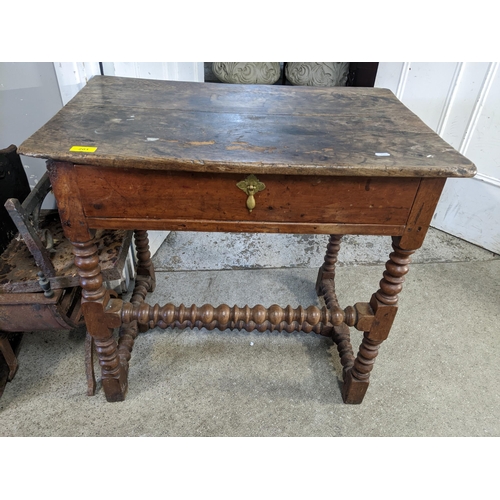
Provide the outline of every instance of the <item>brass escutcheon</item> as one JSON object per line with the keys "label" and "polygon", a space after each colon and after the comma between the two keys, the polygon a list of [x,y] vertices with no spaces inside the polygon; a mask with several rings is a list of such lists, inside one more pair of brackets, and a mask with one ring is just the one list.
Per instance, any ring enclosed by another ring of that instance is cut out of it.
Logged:
{"label": "brass escutcheon", "polygon": [[250,213],[255,208],[256,204],[254,196],[256,193],[265,189],[265,184],[259,181],[255,175],[251,174],[245,179],[237,183],[237,187],[243,191],[247,194],[247,198],[246,205]]}

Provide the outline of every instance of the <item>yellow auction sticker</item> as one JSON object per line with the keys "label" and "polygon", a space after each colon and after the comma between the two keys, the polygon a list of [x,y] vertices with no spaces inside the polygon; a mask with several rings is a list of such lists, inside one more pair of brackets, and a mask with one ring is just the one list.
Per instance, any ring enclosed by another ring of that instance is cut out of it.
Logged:
{"label": "yellow auction sticker", "polygon": [[97,147],[82,146],[72,146],[69,151],[72,152],[81,152],[92,153],[96,151],[97,149]]}

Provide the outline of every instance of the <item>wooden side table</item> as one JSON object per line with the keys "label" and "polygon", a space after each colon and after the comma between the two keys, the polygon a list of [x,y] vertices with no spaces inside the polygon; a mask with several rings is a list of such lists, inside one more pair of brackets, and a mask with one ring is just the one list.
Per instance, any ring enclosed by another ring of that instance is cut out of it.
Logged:
{"label": "wooden side table", "polygon": [[[18,149],[22,155],[46,158],[66,237],[72,242],[83,291],[82,306],[89,332],[93,336],[102,369],[103,387],[108,401],[123,401],[127,388],[128,363],[137,330],[161,327],[304,331],[330,336],[336,342],[344,369],[343,399],[348,403],[361,403],[380,344],[387,338],[397,311],[397,302],[412,253],[421,246],[447,177],[472,177],[475,173],[474,165],[445,142],[386,89],[337,87],[332,88],[249,86],[145,80],[95,76],[77,96]],[[154,289],[155,279],[148,246],[146,229],[202,231],[273,232],[331,235],[323,265],[318,273],[317,293],[324,296],[326,307],[255,307],[150,305],[145,302],[146,294]],[[342,234],[367,234],[392,236],[394,246],[378,289],[369,300],[341,309],[334,291],[335,266]],[[104,286],[93,239],[96,228],[134,229],[138,258],[138,277],[130,303],[113,297]],[[365,332],[356,357],[349,339],[349,326]],[[113,337],[113,329],[121,327],[118,341]]]}

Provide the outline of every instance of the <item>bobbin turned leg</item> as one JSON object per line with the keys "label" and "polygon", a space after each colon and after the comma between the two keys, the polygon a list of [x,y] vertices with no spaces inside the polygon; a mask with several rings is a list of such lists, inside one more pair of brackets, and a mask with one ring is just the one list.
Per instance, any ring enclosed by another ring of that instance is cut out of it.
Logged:
{"label": "bobbin turned leg", "polygon": [[334,286],[335,271],[342,235],[330,235],[329,241],[323,264],[320,268],[318,273],[316,285],[316,291],[318,296],[324,296],[325,292],[324,288],[328,281],[331,281],[331,286]]}
{"label": "bobbin turned leg", "polygon": [[[132,302],[139,300],[140,301],[144,301],[147,293],[151,293],[155,290],[156,282],[154,269],[149,248],[149,242],[147,230],[134,230],[134,240],[136,249],[137,261],[137,273],[134,295]],[[149,326],[141,324],[137,326],[139,332],[145,332],[149,330]],[[132,335],[132,330],[130,330],[128,334]]]}
{"label": "bobbin turned leg", "polygon": [[[134,230],[134,240],[136,249],[137,261],[137,274],[134,289],[130,301],[132,305],[141,305],[145,300],[148,293],[154,291],[155,287],[155,275],[150,252],[147,231],[143,230]],[[128,362],[131,357],[131,353],[137,336],[139,332],[146,332],[152,327],[151,323],[145,324],[139,324],[136,320],[125,322],[124,321],[120,329],[118,346],[119,356]]]}
{"label": "bobbin turned leg", "polygon": [[[316,291],[319,296],[323,296],[326,306],[331,310],[340,306],[335,291],[335,270],[341,243],[342,235],[336,235],[334,234],[330,236],[323,265],[319,269],[316,285]],[[346,371],[352,367],[354,360],[353,350],[350,340],[350,332],[347,324],[343,324],[326,327],[322,333],[331,337],[336,344],[343,370],[343,376],[345,380]]]}
{"label": "bobbin turned leg", "polygon": [[102,373],[102,385],[108,402],[124,401],[127,388],[127,367],[125,359],[121,363],[117,350],[117,343],[113,336],[113,328],[119,326],[114,316],[108,313],[113,310],[121,308],[121,301],[110,297],[110,293],[104,286],[99,262],[98,251],[94,239],[84,242],[73,242],[73,251],[80,278],[80,284],[82,288],[82,309],[89,334],[93,337]]}
{"label": "bobbin turned leg", "polygon": [[369,384],[369,379],[380,345],[388,336],[397,311],[398,294],[401,293],[404,277],[408,273],[411,256],[415,250],[404,250],[398,246],[400,238],[393,238],[393,251],[390,255],[382,279],[379,284],[380,288],[371,298],[370,305],[373,310],[375,317],[369,331],[364,331],[364,336],[357,355],[352,367],[345,372],[342,395],[345,403],[358,404],[362,402]]}
{"label": "bobbin turned leg", "polygon": [[134,237],[137,259],[137,275],[149,277],[150,279],[150,283],[149,292],[153,292],[155,288],[155,274],[153,264],[151,260],[151,254],[149,248],[149,242],[147,230],[134,230]]}

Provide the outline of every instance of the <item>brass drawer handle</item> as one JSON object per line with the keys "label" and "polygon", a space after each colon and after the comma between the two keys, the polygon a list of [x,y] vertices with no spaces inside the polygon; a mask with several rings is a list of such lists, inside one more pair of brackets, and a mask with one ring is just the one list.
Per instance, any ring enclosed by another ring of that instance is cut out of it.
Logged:
{"label": "brass drawer handle", "polygon": [[246,205],[250,213],[255,208],[256,204],[254,196],[256,193],[265,189],[265,184],[259,181],[255,175],[251,174],[244,180],[237,183],[237,187],[243,191],[247,194],[247,198]]}

